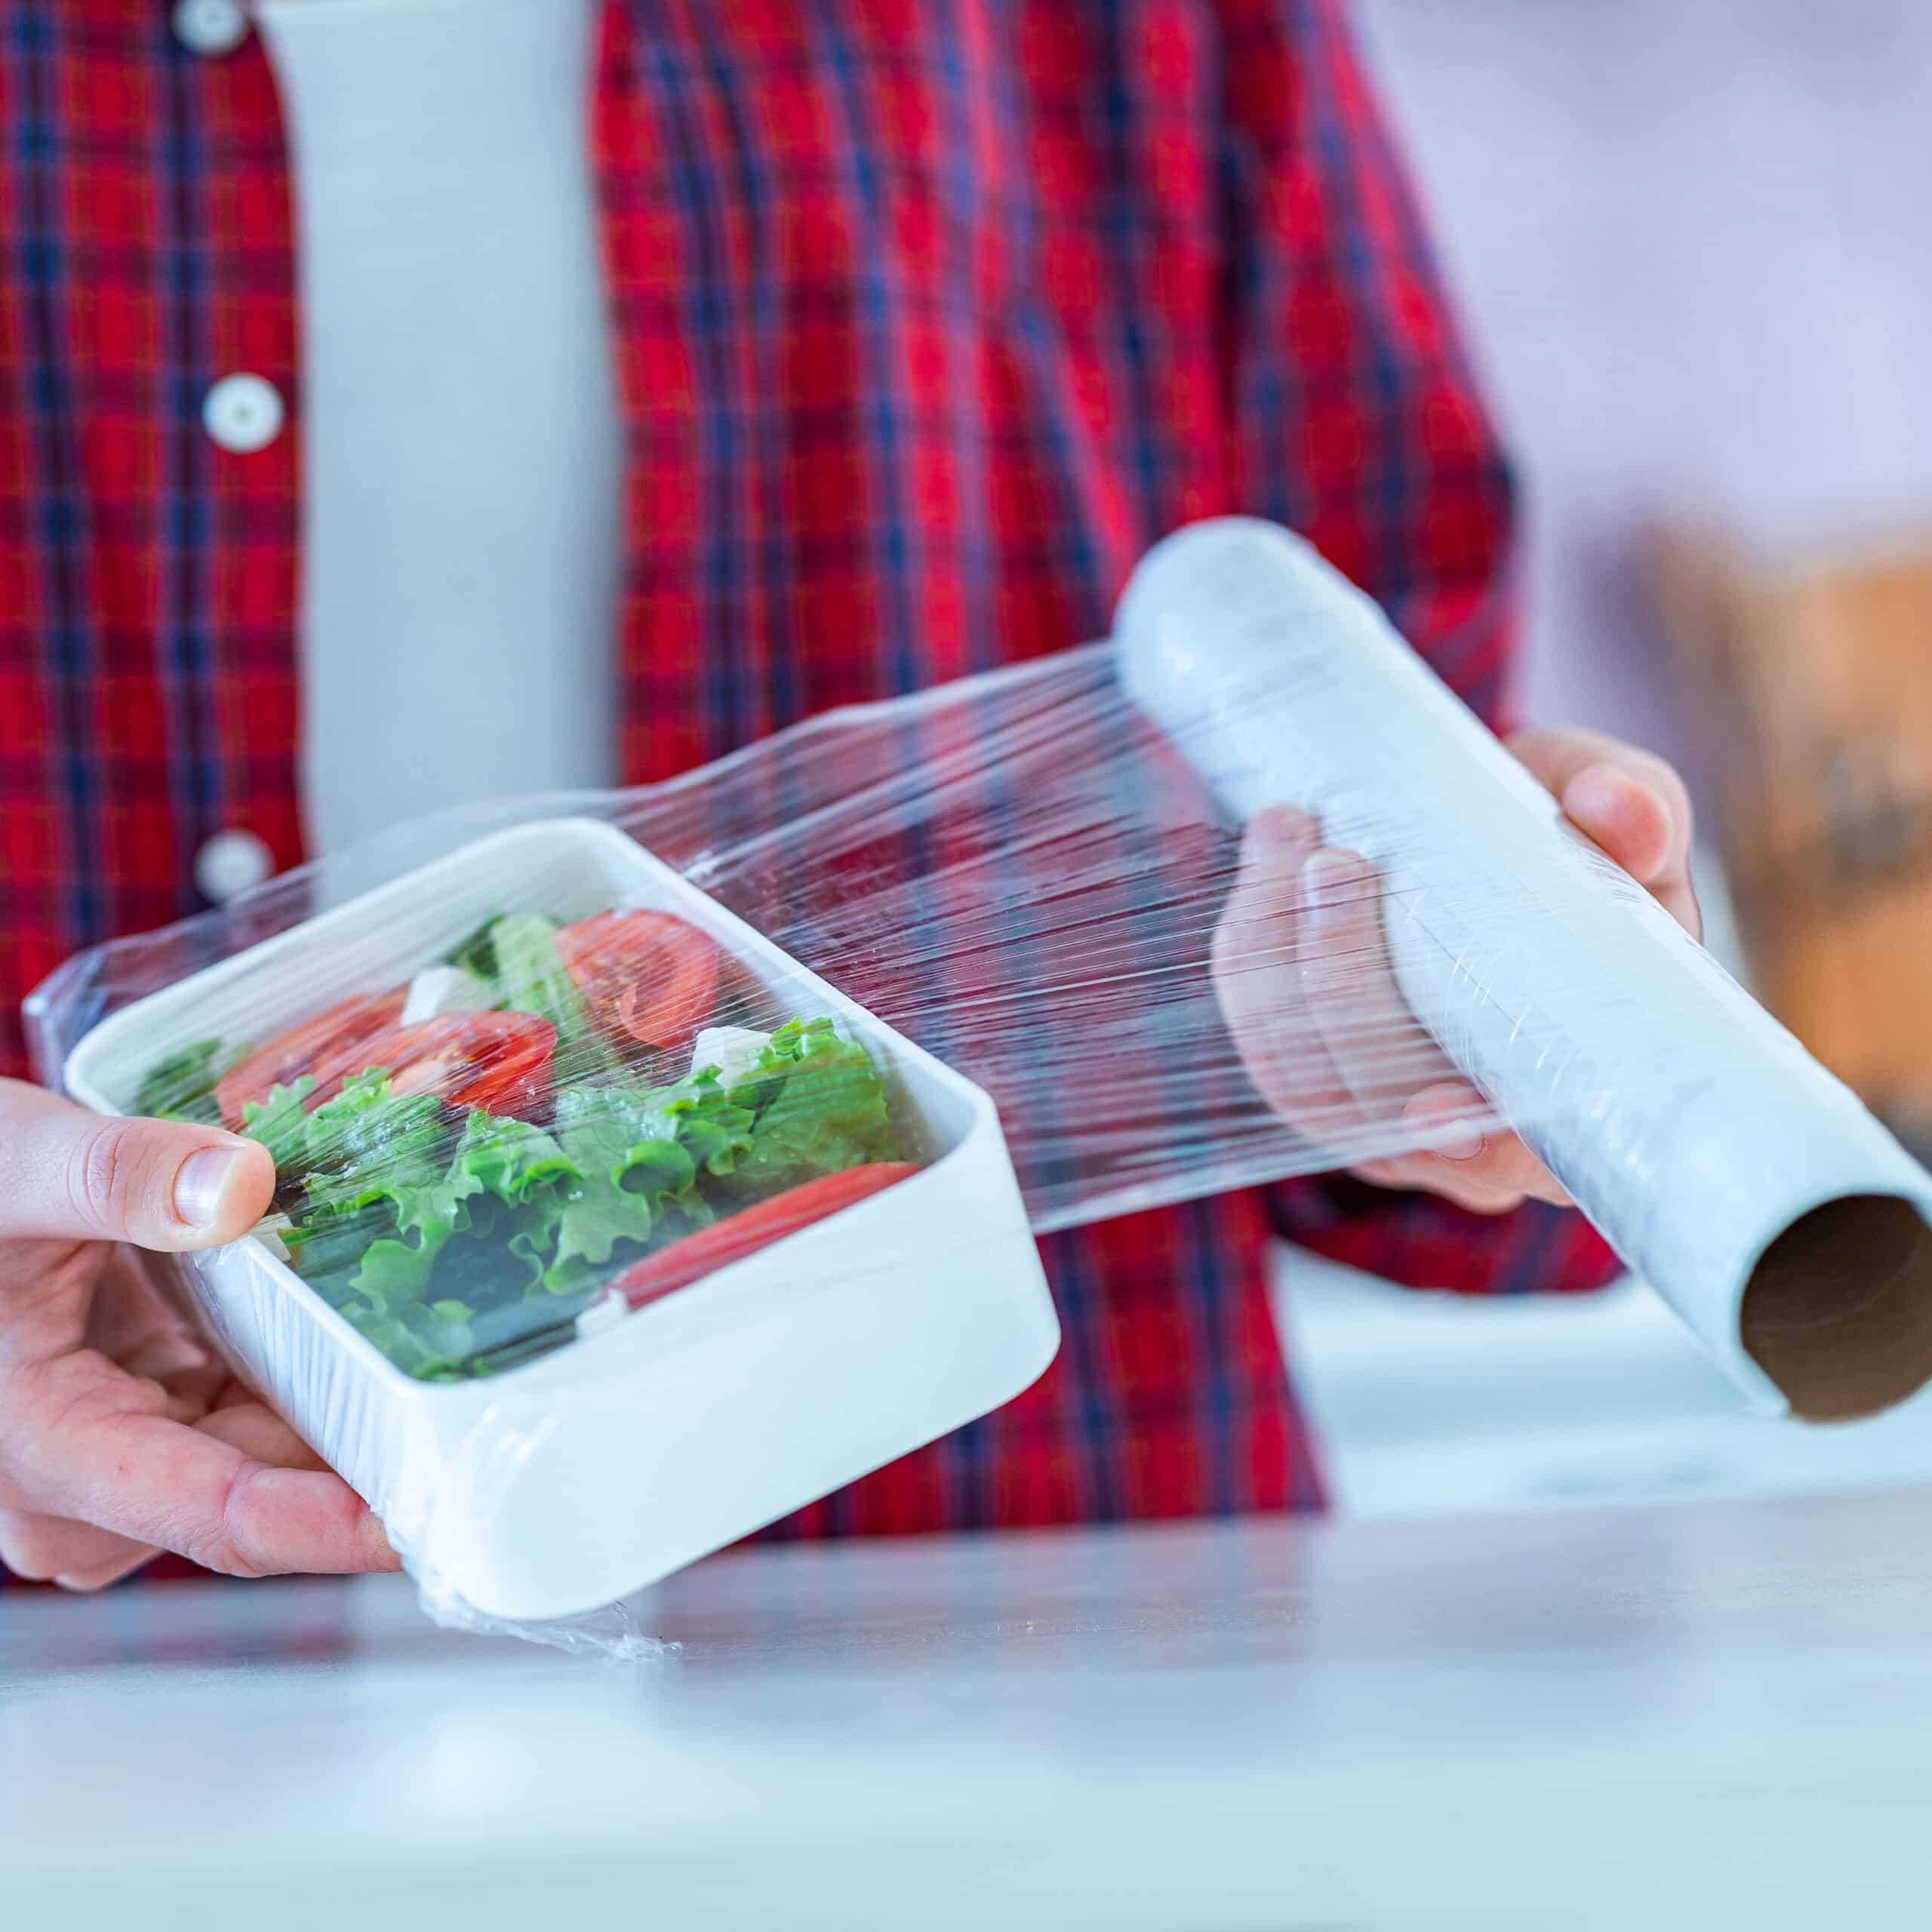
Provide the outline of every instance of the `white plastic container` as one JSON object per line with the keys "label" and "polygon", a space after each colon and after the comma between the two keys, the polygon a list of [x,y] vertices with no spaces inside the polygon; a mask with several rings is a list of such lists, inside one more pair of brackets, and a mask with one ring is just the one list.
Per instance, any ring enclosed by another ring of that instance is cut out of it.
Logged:
{"label": "white plastic container", "polygon": [[867,1047],[886,1082],[897,1127],[924,1171],[545,1356],[486,1380],[431,1384],[406,1376],[257,1239],[182,1258],[184,1279],[206,1323],[236,1367],[376,1509],[413,1570],[494,1618],[530,1621],[575,1615],[611,1601],[987,1412],[1026,1387],[1053,1358],[1059,1327],[995,1112],[987,1095],[841,995],[605,822],[572,817],[537,822],[485,838],[125,1008],[87,1035],[67,1059],[64,1081],[75,1099],[103,1112],[127,1112],[146,1070],[163,1055],[206,1036],[263,1038],[345,995],[402,981],[497,912],[540,911],[568,921],[611,907],[669,909],[706,931],[755,973],[786,1014],[829,1017]]}

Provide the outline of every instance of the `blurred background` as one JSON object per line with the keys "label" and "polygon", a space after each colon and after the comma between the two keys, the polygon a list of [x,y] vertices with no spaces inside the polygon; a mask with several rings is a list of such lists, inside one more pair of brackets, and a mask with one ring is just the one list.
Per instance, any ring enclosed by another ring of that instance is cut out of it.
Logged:
{"label": "blurred background", "polygon": [[[1701,888],[1714,950],[1923,1155],[1932,1135],[1932,6],[1917,0],[1625,0],[1615,8],[1526,0],[1357,0],[1361,33],[1408,152],[1482,369],[1527,485],[1528,715],[1594,724],[1665,750],[1687,772],[1700,805]],[[1749,1417],[1665,1309],[1634,1284],[1583,1303],[1474,1302],[1399,1291],[1296,1254],[1283,1257],[1281,1311],[1341,1509],[1368,1515],[1869,1485],[1932,1474],[1932,1391],[1877,1423],[1807,1431]]]}

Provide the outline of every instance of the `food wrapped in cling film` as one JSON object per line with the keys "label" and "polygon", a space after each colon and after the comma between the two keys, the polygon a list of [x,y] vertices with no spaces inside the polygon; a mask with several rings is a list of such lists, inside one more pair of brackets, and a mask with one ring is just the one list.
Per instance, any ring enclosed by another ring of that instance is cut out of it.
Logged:
{"label": "food wrapped in cling film", "polygon": [[611,821],[580,809],[463,831],[442,853],[339,899],[325,872],[267,921],[258,904],[243,949],[202,965],[211,934],[183,928],[154,942],[193,969],[102,1018],[63,1059],[69,1090],[91,1106],[218,1122],[263,1141],[276,1159],[275,1209],[249,1239],[175,1263],[204,1324],[239,1371],[368,1501],[445,1620],[602,1647],[583,1616],[999,1404],[1038,1375],[1058,1341],[1054,1313],[995,1112],[985,1093],[786,954]]}
{"label": "food wrapped in cling film", "polygon": [[[371,1501],[455,1615],[512,1623],[589,1609],[995,1405],[1044,1367],[1056,1334],[1030,1233],[1414,1150],[1453,1126],[1519,1131],[1632,1265],[1666,1294],[1749,1396],[1811,1417],[1869,1412],[1909,1394],[1932,1368],[1932,1184],[1859,1105],[1592,847],[1350,587],[1286,532],[1239,520],[1195,527],[1154,552],[1128,587],[1112,640],[883,703],[831,712],[663,785],[469,808],[400,827],[162,932],[115,941],[69,962],[29,1003],[41,1066],[94,1106],[218,1120],[270,1146],[280,1178],[275,1212],[251,1244],[187,1263],[197,1304],[238,1362]],[[1296,875],[1261,866],[1247,822],[1285,806],[1370,863],[1385,950]],[[1448,1122],[1417,1103],[1467,1081],[1480,1094]]]}

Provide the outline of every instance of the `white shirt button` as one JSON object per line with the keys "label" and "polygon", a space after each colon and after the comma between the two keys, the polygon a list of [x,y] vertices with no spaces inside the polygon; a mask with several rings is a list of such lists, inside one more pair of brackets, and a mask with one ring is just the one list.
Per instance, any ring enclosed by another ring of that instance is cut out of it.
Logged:
{"label": "white shirt button", "polygon": [[193,54],[217,57],[234,51],[250,31],[248,16],[237,0],[179,0],[172,13],[172,29],[180,43]]}
{"label": "white shirt button", "polygon": [[202,422],[208,435],[220,448],[237,454],[249,454],[262,450],[274,441],[281,429],[285,414],[282,397],[273,385],[259,375],[244,373],[229,376],[213,384],[205,398]]}
{"label": "white shirt button", "polygon": [[217,904],[224,903],[267,879],[274,869],[272,854],[264,841],[252,832],[229,828],[212,835],[200,848],[195,860],[195,881],[203,897]]}

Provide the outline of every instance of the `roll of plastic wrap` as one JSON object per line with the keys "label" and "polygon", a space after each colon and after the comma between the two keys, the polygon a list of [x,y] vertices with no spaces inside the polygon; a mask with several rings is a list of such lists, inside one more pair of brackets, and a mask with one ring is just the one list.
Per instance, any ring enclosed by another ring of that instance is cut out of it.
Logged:
{"label": "roll of plastic wrap", "polygon": [[1149,553],[1122,598],[1115,626],[1124,683],[1232,811],[1243,820],[1275,803],[1318,815],[1326,843],[1357,849],[1381,875],[1385,931],[1398,984],[1418,1019],[1567,1188],[1632,1269],[1663,1294],[1756,1403],[1818,1420],[1878,1412],[1918,1389],[1932,1370],[1932,1181],[1845,1087],[1820,1066],[1647,896],[1567,823],[1555,802],[1409,648],[1379,608],[1300,540],[1271,524],[1232,518],[1188,528]]}

